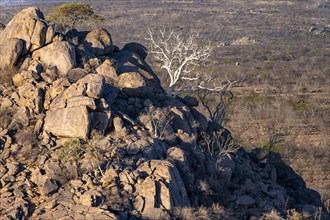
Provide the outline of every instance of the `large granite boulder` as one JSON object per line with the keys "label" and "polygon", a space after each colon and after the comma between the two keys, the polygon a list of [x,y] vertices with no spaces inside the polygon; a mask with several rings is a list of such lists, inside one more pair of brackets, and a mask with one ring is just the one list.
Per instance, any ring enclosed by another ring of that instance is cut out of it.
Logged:
{"label": "large granite boulder", "polygon": [[76,55],[74,47],[72,46],[67,42],[63,41],[56,41],[38,50],[34,51],[32,55],[34,59],[39,59],[42,63],[44,66],[49,67],[56,66],[60,75],[66,75],[68,72],[70,70],[76,66]]}
{"label": "large granite boulder", "polygon": [[78,107],[69,107],[65,108],[57,109],[53,111],[48,111],[45,119],[44,126],[44,130],[56,136],[63,137],[70,137],[74,138],[87,139],[89,134],[90,126],[90,119],[88,111],[86,106],[80,106]]}
{"label": "large granite boulder", "polygon": [[24,9],[20,12],[10,21],[6,27],[0,34],[0,45],[6,44],[9,38],[16,38],[20,39],[24,41],[24,47],[21,54],[25,54],[29,51],[33,51],[44,46],[46,44],[50,43],[54,37],[55,33],[52,27],[47,25],[47,24],[44,20],[44,16],[42,12],[38,8],[34,7],[31,7]]}

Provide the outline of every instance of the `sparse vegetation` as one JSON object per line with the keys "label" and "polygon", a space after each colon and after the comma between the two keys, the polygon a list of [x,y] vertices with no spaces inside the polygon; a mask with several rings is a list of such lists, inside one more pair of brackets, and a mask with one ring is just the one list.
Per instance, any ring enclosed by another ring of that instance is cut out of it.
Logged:
{"label": "sparse vegetation", "polygon": [[235,140],[233,140],[230,136],[224,136],[223,130],[219,130],[221,131],[216,131],[211,134],[207,133],[208,132],[203,132],[200,134],[201,140],[199,143],[199,147],[202,151],[207,153],[210,156],[215,156],[213,157],[221,156],[225,155],[229,153],[235,152],[239,147]]}
{"label": "sparse vegetation", "polygon": [[168,129],[169,129],[171,123],[172,117],[170,114],[171,113],[171,109],[168,107],[162,108],[158,108],[152,105],[150,105],[147,110],[147,113],[146,113],[149,119],[153,129],[154,137],[162,139],[167,137],[169,133]]}
{"label": "sparse vegetation", "polygon": [[288,101],[289,105],[291,105],[293,109],[297,111],[298,110],[304,110],[308,109],[309,105],[308,103],[302,100],[303,101],[298,101],[298,102],[291,100]]}
{"label": "sparse vegetation", "polygon": [[81,140],[77,139],[73,139],[66,141],[60,151],[59,156],[60,161],[63,161],[64,163],[68,161],[76,161],[74,162],[81,160],[84,154],[85,152],[86,154],[86,145],[83,144]]}
{"label": "sparse vegetation", "polygon": [[[6,88],[7,87],[12,86],[10,85],[14,85],[13,84],[12,78],[16,72],[16,70],[1,70],[0,68],[0,76],[1,74],[0,81],[0,85]],[[1,91],[1,87],[0,89]]]}
{"label": "sparse vegetation", "polygon": [[228,219],[228,220],[233,218],[228,211],[225,210],[225,208],[218,204],[214,204],[210,207],[188,208],[187,207],[177,208],[173,211],[174,215],[173,218],[179,220],[191,220],[210,219],[224,219],[222,220]]}
{"label": "sparse vegetation", "polygon": [[292,209],[288,210],[288,212],[287,219],[290,220],[298,220],[302,219],[302,217],[301,213],[300,213],[294,209]]}
{"label": "sparse vegetation", "polygon": [[64,162],[71,161],[79,162],[84,156],[85,154],[89,156],[94,157],[99,160],[100,157],[100,153],[97,145],[100,140],[102,139],[103,135],[103,134],[94,130],[91,133],[91,138],[86,141],[74,138],[70,139],[65,142],[64,142],[63,146],[60,150],[59,155],[59,159]]}

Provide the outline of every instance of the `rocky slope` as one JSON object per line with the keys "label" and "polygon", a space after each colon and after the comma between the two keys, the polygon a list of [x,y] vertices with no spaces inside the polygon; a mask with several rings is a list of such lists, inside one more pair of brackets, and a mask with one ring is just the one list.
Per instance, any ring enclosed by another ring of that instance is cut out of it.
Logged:
{"label": "rocky slope", "polygon": [[[265,213],[275,210],[285,218],[291,208],[301,212],[305,218],[319,217],[326,219],[330,216],[326,211],[318,193],[307,188],[303,179],[275,155],[257,151],[249,153],[231,139],[229,131],[211,123],[195,109],[199,102],[190,96],[183,99],[166,96],[157,77],[145,61],[147,53],[143,46],[135,43],[128,44],[121,50],[113,44],[110,34],[104,29],[97,29],[90,32],[71,31],[67,34],[55,33],[54,29],[45,22],[42,12],[36,8],[27,8],[16,15],[0,33],[0,67],[1,71],[0,104],[0,219],[167,219],[184,218],[175,214],[174,210],[190,207],[212,207],[215,203],[223,206],[226,211],[215,218],[234,219],[265,218]],[[218,144],[205,145],[205,136],[216,138]]]}

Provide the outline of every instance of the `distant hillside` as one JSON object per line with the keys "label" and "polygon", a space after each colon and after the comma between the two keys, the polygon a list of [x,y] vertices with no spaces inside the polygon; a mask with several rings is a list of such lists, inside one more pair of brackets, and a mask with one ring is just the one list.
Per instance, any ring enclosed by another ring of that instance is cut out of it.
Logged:
{"label": "distant hillside", "polygon": [[33,4],[50,3],[54,3],[69,2],[73,0],[0,0],[0,6],[15,6],[28,5]]}

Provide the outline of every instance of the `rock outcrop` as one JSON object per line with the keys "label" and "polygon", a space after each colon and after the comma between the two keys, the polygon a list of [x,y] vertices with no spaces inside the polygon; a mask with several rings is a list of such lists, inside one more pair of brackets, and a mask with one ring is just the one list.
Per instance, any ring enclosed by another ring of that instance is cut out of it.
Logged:
{"label": "rock outcrop", "polygon": [[[102,28],[88,33],[72,32],[61,40],[58,35],[53,39],[54,34],[44,21],[42,13],[37,8],[28,8],[19,13],[0,34],[2,44],[0,57],[4,57],[4,67],[15,66],[18,70],[12,78],[13,85],[0,85],[0,216],[10,219],[175,219],[174,209],[209,207],[217,203],[230,213],[229,219],[248,219],[252,216],[260,218],[267,212],[275,210],[283,217],[288,215],[287,209],[294,209],[310,217],[318,215],[324,220],[329,217],[317,192],[307,188],[303,179],[277,157],[257,151],[248,153],[243,147],[233,142],[229,131],[213,125],[196,108],[199,102],[191,97],[180,98],[168,97],[160,85],[160,81],[145,61],[146,49],[135,44],[129,44],[121,50],[113,45],[110,34]],[[218,140],[226,144],[209,149],[202,140],[201,131],[211,135],[217,134]],[[78,37],[77,43],[69,41],[74,34]],[[17,59],[21,59],[21,64],[17,65]],[[33,56],[25,56],[26,52]],[[324,210],[319,212],[319,206]]]}
{"label": "rock outcrop", "polygon": [[22,54],[27,54],[29,51],[33,51],[44,46],[45,45],[51,42],[55,34],[55,33],[52,27],[47,25],[47,24],[44,20],[44,15],[39,9],[34,7],[29,8],[25,9],[20,12],[9,22],[5,28],[0,34],[0,45],[7,44],[8,39],[13,38],[20,39],[24,41],[24,46]]}

